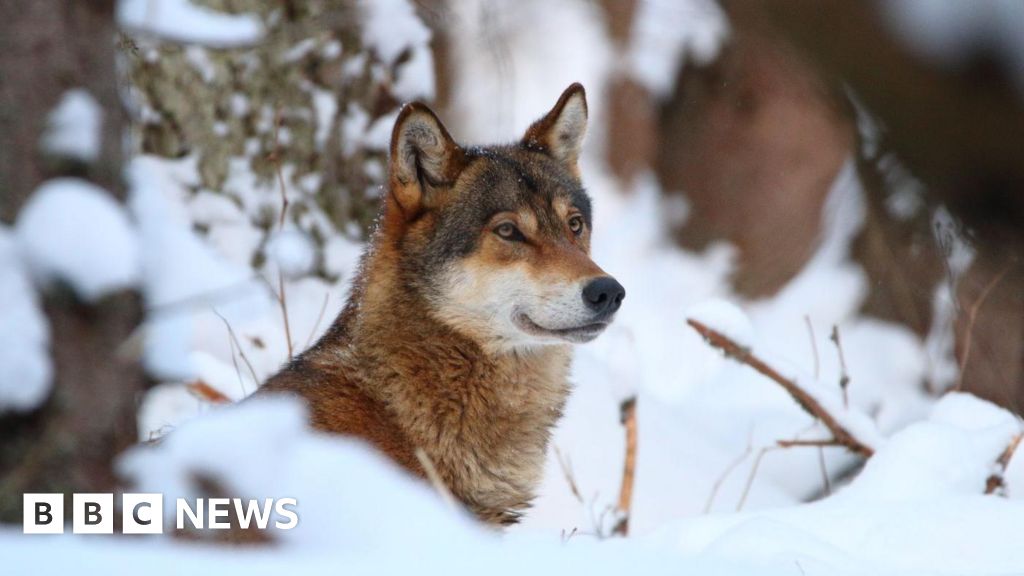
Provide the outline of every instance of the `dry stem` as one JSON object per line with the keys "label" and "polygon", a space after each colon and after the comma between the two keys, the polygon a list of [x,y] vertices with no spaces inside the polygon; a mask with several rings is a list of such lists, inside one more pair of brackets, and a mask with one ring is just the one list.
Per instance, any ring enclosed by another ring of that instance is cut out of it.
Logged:
{"label": "dry stem", "polygon": [[739,345],[726,336],[696,320],[689,319],[688,323],[711,345],[721,350],[728,356],[748,366],[777,383],[808,413],[822,422],[832,434],[834,443],[845,447],[851,451],[865,457],[870,457],[873,453],[873,449],[859,440],[849,431],[810,394],[805,391],[795,382],[787,378],[756,356],[748,349]]}
{"label": "dry stem", "polygon": [[626,448],[622,480],[617,508],[621,514],[621,518],[616,524],[613,530],[613,534],[624,536],[628,535],[628,531],[635,474],[637,440],[636,397],[630,397],[622,402],[620,406],[621,420],[626,432]]}
{"label": "dry stem", "polygon": [[745,450],[735,460],[730,463],[714,483],[705,504],[704,514],[710,513],[715,499],[725,481],[739,465],[745,461],[753,451],[753,440],[750,436]]}
{"label": "dry stem", "polygon": [[820,378],[820,360],[817,348],[814,330],[809,316],[805,314],[804,319],[808,330],[814,361],[814,374],[816,379]]}
{"label": "dry stem", "polygon": [[1024,433],[1015,436],[996,460],[997,472],[987,478],[985,494],[993,494],[1000,490],[1004,485],[1003,474],[1013,456],[1024,437]]}
{"label": "dry stem", "polygon": [[830,338],[837,348],[841,372],[839,384],[842,392],[844,407],[849,407],[848,391],[847,391],[850,380],[847,369],[839,332],[837,325],[833,325],[832,332]]}
{"label": "dry stem", "polygon": [[963,386],[965,371],[972,347],[972,337],[978,312],[983,304],[987,299],[992,291],[1005,276],[1009,272],[1012,267],[1012,262],[995,276],[984,288],[978,297],[968,310],[967,320],[967,324],[964,337],[964,352],[959,367],[959,375],[955,390],[960,392]]}
{"label": "dry stem", "polygon": [[239,355],[248,368],[253,380],[254,386],[259,386],[260,382],[252,365],[244,351],[237,336],[228,320],[215,309],[212,311],[220,318],[227,328],[229,336],[229,342],[232,347],[232,359],[243,395],[247,394],[234,354],[234,349],[237,348]]}
{"label": "dry stem", "polygon": [[[279,106],[275,112],[274,147],[268,159],[274,164],[280,187],[281,203],[281,209],[279,217],[279,230],[283,231],[289,204],[286,191],[286,185],[282,169],[279,142],[279,134],[281,123],[281,109]],[[278,300],[282,314],[289,361],[294,356],[294,350],[290,330],[290,325],[286,298],[284,274],[279,265],[278,276]]]}

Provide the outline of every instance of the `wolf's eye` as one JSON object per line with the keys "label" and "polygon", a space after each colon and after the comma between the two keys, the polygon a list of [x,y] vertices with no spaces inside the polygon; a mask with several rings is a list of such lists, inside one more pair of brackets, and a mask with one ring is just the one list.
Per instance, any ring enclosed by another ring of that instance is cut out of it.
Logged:
{"label": "wolf's eye", "polygon": [[494,228],[494,233],[505,240],[514,241],[524,241],[525,238],[518,228],[510,222],[503,222]]}
{"label": "wolf's eye", "polygon": [[578,215],[575,215],[569,219],[568,224],[570,229],[576,236],[580,236],[584,229],[584,222],[582,216]]}

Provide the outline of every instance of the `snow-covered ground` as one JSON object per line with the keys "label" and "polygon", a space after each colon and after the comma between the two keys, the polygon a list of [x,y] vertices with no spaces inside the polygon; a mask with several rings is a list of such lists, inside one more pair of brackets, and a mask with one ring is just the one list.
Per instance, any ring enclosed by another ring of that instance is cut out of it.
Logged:
{"label": "snow-covered ground", "polygon": [[[694,254],[669,241],[665,214],[685,215],[685,206],[667,204],[652,175],[624,185],[609,174],[602,160],[610,146],[602,131],[603,88],[614,74],[632,73],[655,93],[664,92],[679,61],[713,59],[729,28],[715,4],[702,0],[646,3],[635,27],[636,43],[628,58],[616,59],[595,2],[524,0],[513,9],[483,0],[454,3],[455,116],[444,119],[459,140],[482,143],[515,139],[575,80],[587,86],[592,124],[581,166],[595,205],[594,259],[624,284],[629,294],[613,327],[595,342],[579,347],[573,369],[574,393],[556,432],[540,496],[521,524],[500,536],[478,527],[434,494],[358,444],[309,432],[301,407],[279,399],[219,409],[190,394],[187,384],[199,380],[235,400],[248,395],[287,358],[289,343],[301,350],[325,330],[341,307],[363,246],[316,211],[266,238],[251,216],[279,206],[279,189],[258,183],[243,158],[233,162],[223,191],[198,190],[196,159],[133,158],[128,169],[132,195],[127,210],[104,205],[79,181],[51,181],[36,193],[35,205],[66,198],[57,209],[27,210],[12,231],[0,229],[0,290],[25,309],[19,363],[0,367],[34,384],[21,392],[0,386],[0,409],[24,409],[38,402],[47,389],[46,333],[28,284],[64,281],[90,299],[122,286],[141,284],[149,312],[144,331],[146,369],[162,383],[147,396],[139,416],[143,439],[177,426],[177,432],[157,447],[135,449],[122,460],[119,471],[139,490],[195,496],[197,477],[213,476],[237,495],[298,497],[301,523],[273,548],[241,551],[160,538],[24,537],[10,529],[0,531],[3,565],[14,573],[125,572],[150,574],[233,571],[253,574],[308,571],[457,573],[934,574],[1024,574],[1024,553],[1016,530],[1024,521],[1024,456],[1011,460],[1005,474],[1007,498],[982,495],[1001,453],[1022,428],[1016,417],[972,397],[953,393],[936,402],[921,385],[950,363],[948,323],[922,340],[905,328],[857,314],[867,290],[865,273],[849,259],[850,243],[862,224],[864,199],[851,161],[836,175],[824,213],[822,239],[806,267],[774,297],[746,302],[728,289],[734,250],[724,243]],[[823,430],[776,384],[709,347],[686,322],[698,318],[760,354],[827,402],[839,418],[868,438],[876,453],[848,485],[844,480],[862,461],[838,448],[774,449],[778,440],[821,438]],[[184,1],[121,0],[121,22],[133,29],[213,46],[257,42],[263,30],[243,16],[212,15]],[[96,253],[111,256],[98,263],[82,261],[79,250],[37,244],[33,230],[61,225],[67,209],[90,211],[109,222]],[[638,457],[629,539],[606,538],[614,521],[625,445],[618,405],[637,397]],[[405,30],[419,50],[430,38],[404,0],[371,5],[367,42],[394,56],[393,32]],[[410,69],[402,91],[433,94],[429,60]],[[840,356],[828,336],[838,325],[849,378],[849,409],[840,398]],[[159,14],[180,14],[203,25],[168,27]],[[358,141],[380,144],[381,128],[363,124]],[[290,335],[287,339],[277,293],[282,275]],[[87,157],[88,150],[63,137],[52,145]],[[294,206],[311,191],[295,185],[286,190]],[[321,261],[332,280],[309,273]],[[310,228],[327,232],[323,242],[312,242]],[[65,127],[66,104],[53,116]]]}

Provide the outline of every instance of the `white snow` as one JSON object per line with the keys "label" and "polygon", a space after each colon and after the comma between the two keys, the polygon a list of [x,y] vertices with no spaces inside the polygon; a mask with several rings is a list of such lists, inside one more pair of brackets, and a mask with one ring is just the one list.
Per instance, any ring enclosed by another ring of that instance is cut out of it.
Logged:
{"label": "white snow", "polygon": [[[1018,574],[1024,563],[1017,527],[1024,514],[1024,502],[979,495],[976,484],[948,471],[962,470],[977,481],[986,470],[973,464],[995,458],[1001,449],[993,437],[1010,431],[1013,417],[969,396],[955,395],[939,403],[931,418],[894,436],[850,487],[821,502],[749,513],[696,516],[669,522],[651,535],[601,541],[578,534],[564,542],[516,532],[501,538],[471,523],[464,513],[447,508],[426,483],[417,482],[356,441],[309,432],[301,405],[288,398],[261,398],[211,412],[179,428],[157,445],[133,448],[117,465],[134,490],[164,493],[165,499],[202,496],[199,481],[212,480],[237,497],[297,497],[300,522],[294,530],[276,532],[273,548],[211,547],[168,538],[24,537],[13,531],[0,531],[6,566],[18,573],[30,567],[33,574],[119,572],[118,567],[153,575],[201,572],[266,574],[335,570],[357,573],[479,574],[481,567],[494,574],[550,573],[739,575],[744,574]],[[900,480],[923,450],[933,489],[892,491],[892,482]],[[937,440],[970,443],[978,453],[964,462],[962,451],[937,450],[931,435],[916,432],[932,424],[949,427]],[[166,529],[173,529],[174,514],[165,514]]]}
{"label": "white snow", "polygon": [[46,130],[43,136],[42,145],[43,151],[49,155],[69,158],[89,163],[95,161],[99,155],[101,144],[103,116],[102,108],[89,92],[79,87],[65,91],[58,104],[48,117]]}
{"label": "white snow", "polygon": [[0,300],[3,304],[3,311],[0,315],[0,415],[8,411],[25,411],[38,407],[45,399],[51,390],[52,367],[49,355],[49,327],[45,317],[39,307],[37,296],[28,273],[20,259],[15,241],[9,229],[0,224]]}
{"label": "white snow", "polygon": [[[217,254],[193,232],[184,209],[173,201],[175,194],[195,176],[191,161],[168,162],[141,155],[132,161],[127,171],[131,185],[130,208],[139,226],[139,240],[142,252],[143,292],[149,312],[145,327],[144,357],[147,370],[155,376],[186,379],[200,377],[200,372],[193,353],[197,340],[196,329],[199,315],[210,315],[214,311],[235,322],[270,308],[270,300],[265,288],[254,281],[251,270],[232,265]],[[224,325],[216,317],[209,322],[224,336]],[[232,221],[221,219],[226,225]]]}
{"label": "white snow", "polygon": [[45,287],[57,282],[67,283],[84,300],[94,302],[111,293],[134,287],[140,279],[140,255],[136,232],[125,211],[106,191],[87,181],[73,178],[59,178],[45,182],[34,192],[20,212],[15,228],[15,235],[22,255],[35,281]]}
{"label": "white snow", "polygon": [[310,239],[304,233],[294,230],[285,230],[273,234],[267,244],[266,251],[270,261],[276,265],[278,270],[288,278],[294,279],[308,274],[312,269],[315,263],[315,247]]}
{"label": "white snow", "polygon": [[433,54],[428,45],[425,41],[413,49],[411,56],[402,66],[397,78],[392,86],[392,91],[395,97],[400,101],[406,102],[418,99],[431,100],[435,97],[434,63]]}
{"label": "white snow", "polygon": [[[526,0],[508,5],[483,1],[452,4],[452,100],[445,121],[460,142],[509,142],[550,106],[570,82],[585,83],[592,121],[581,167],[594,204],[593,259],[626,286],[628,297],[608,333],[577,350],[571,378],[575,388],[552,441],[581,491],[576,499],[552,449],[538,499],[521,524],[499,538],[445,507],[426,484],[413,481],[358,443],[308,431],[301,407],[285,399],[254,399],[223,408],[189,395],[187,384],[198,381],[239,400],[288,359],[282,309],[275,300],[279,270],[283,271],[294,351],[305,349],[335,319],[363,248],[350,230],[337,230],[309,198],[319,186],[315,176],[292,182],[293,166],[283,166],[289,200],[309,212],[291,212],[283,233],[260,226],[267,214],[279,217],[281,190],[252,173],[255,140],[229,162],[228,179],[219,191],[201,188],[195,157],[173,160],[144,157],[132,159],[130,212],[137,225],[147,319],[144,332],[146,368],[160,384],[143,399],[139,417],[142,438],[173,431],[159,445],[134,449],[119,466],[139,490],[195,495],[197,474],[216,478],[233,496],[298,496],[301,524],[269,549],[223,549],[164,538],[30,538],[0,530],[5,567],[34,574],[92,572],[251,574],[318,571],[417,573],[756,574],[1010,574],[1024,571],[1019,525],[1024,515],[1024,456],[1012,458],[1006,472],[1007,499],[981,495],[999,454],[1021,427],[1017,419],[981,400],[957,393],[935,401],[922,384],[952,365],[950,289],[935,300],[947,313],[925,341],[901,325],[864,317],[859,312],[869,288],[865,273],[850,257],[850,244],[863,225],[864,198],[852,161],[837,174],[822,215],[822,234],[807,265],[777,295],[750,302],[729,289],[736,251],[722,242],[697,253],[677,247],[668,228],[688,217],[684,203],[667,198],[653,173],[625,185],[607,171],[603,115],[606,82],[637,62],[633,75],[659,96],[672,87],[680,64],[712,58],[728,29],[716,7],[706,14],[686,14],[703,3],[641,3],[629,53],[622,58],[609,43],[600,5],[586,0]],[[843,424],[878,451],[858,473],[863,460],[838,449],[806,449],[774,450],[777,440],[828,436],[778,385],[711,348],[685,322],[694,316],[726,332],[815,395]],[[419,58],[431,39],[408,0],[365,2],[366,41],[389,66],[407,48],[412,58],[386,75],[399,99],[432,93],[431,61]],[[35,321],[0,314],[0,325],[43,371],[47,368],[45,326],[26,278],[19,234],[14,258],[0,235],[0,296],[11,290]],[[629,539],[596,539],[609,531],[621,477],[624,440],[618,405],[629,396],[637,399],[639,446]],[[344,150],[387,148],[393,115],[377,119],[353,106],[342,120]],[[828,335],[838,325],[850,380],[848,408],[839,390],[839,353]],[[315,92],[318,143],[326,139],[324,118],[335,115],[327,91]],[[949,243],[954,274],[970,263],[971,252],[955,229]],[[271,129],[274,113],[234,96],[233,113],[251,113]],[[0,376],[8,374],[8,349],[0,342]],[[360,70],[366,62],[355,54],[345,66]],[[309,48],[297,39],[294,57]],[[833,479],[829,497],[821,475]]]}
{"label": "white snow", "polygon": [[265,32],[258,16],[251,14],[228,14],[219,12],[188,0],[118,0],[116,18],[121,27],[133,33],[150,35],[174,42],[198,44],[218,48],[255,44],[261,40]]}
{"label": "white snow", "polygon": [[471,538],[473,534],[468,517],[460,518],[446,510],[443,503],[430,492],[430,487],[399,472],[392,463],[355,441],[311,433],[306,422],[306,409],[295,399],[278,397],[253,399],[239,405],[216,410],[181,427],[163,439],[159,446],[134,448],[120,463],[119,468],[139,491],[164,493],[166,498],[201,496],[197,478],[209,478],[221,484],[228,493],[242,497],[297,497],[300,520],[298,528],[280,533],[285,544],[307,548],[331,548],[347,553],[384,551],[397,542],[406,542],[415,549],[437,546],[447,537]]}
{"label": "white snow", "polygon": [[741,347],[750,348],[754,347],[755,337],[754,329],[748,317],[735,303],[720,299],[712,299],[693,306],[687,312],[687,318],[701,323],[727,337]]}
{"label": "white snow", "polygon": [[681,66],[688,59],[699,65],[705,65],[716,57],[729,32],[728,20],[716,2],[709,0],[647,0],[638,3],[631,34],[631,42],[626,61],[630,74],[655,95],[664,98],[670,95]]}
{"label": "white snow", "polygon": [[375,52],[387,64],[392,64],[407,47],[426,44],[431,38],[430,31],[416,14],[414,6],[407,0],[363,0],[359,4],[363,14],[362,32],[364,44]]}

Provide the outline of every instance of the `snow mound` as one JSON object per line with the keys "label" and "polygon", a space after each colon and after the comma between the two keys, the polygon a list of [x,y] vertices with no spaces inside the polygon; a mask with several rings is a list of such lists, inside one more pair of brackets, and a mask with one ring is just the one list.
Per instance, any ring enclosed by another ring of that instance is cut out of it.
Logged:
{"label": "snow mound", "polygon": [[988,477],[994,472],[996,461],[1015,435],[1021,433],[1021,426],[1008,411],[968,394],[948,393],[936,404],[929,419],[912,424],[889,440],[885,448],[869,460],[865,468],[843,496],[877,500],[890,499],[908,500],[937,498],[951,495],[984,493]]}
{"label": "snow mound", "polygon": [[8,410],[21,411],[33,409],[43,402],[51,388],[52,368],[48,353],[49,337],[48,324],[38,305],[36,294],[29,277],[18,256],[14,239],[6,227],[0,226],[0,302],[3,302],[4,311],[0,316],[0,415]]}
{"label": "snow mound", "polygon": [[197,44],[221,48],[252,44],[261,40],[265,32],[262,24],[257,16],[248,14],[233,15],[217,12],[207,7],[196,4],[189,0],[119,0],[117,7],[117,20],[122,27],[132,32],[152,35],[164,39],[176,42]]}
{"label": "snow mound", "polygon": [[[270,300],[265,288],[254,279],[251,271],[226,261],[192,231],[187,214],[172,198],[181,193],[182,181],[195,174],[191,167],[146,156],[132,159],[127,171],[131,187],[129,206],[139,226],[142,253],[143,293],[150,312],[147,316],[144,349],[145,366],[151,375],[171,379],[201,377],[204,364],[194,353],[196,316],[212,308],[229,320],[251,317],[259,310],[269,308]],[[228,393],[232,388],[219,388]]]}
{"label": "snow mound", "polygon": [[373,0],[360,3],[363,13],[363,41],[387,64],[393,63],[408,46],[424,44],[430,40],[430,31],[416,15],[414,7],[408,0]]}
{"label": "snow mound", "polygon": [[47,129],[43,137],[42,146],[44,152],[53,156],[69,158],[89,163],[95,161],[99,154],[101,143],[103,115],[101,107],[87,90],[76,88],[65,92],[57,106],[51,113],[47,122]]}
{"label": "snow mound", "polygon": [[119,463],[118,468],[140,491],[164,493],[166,499],[202,496],[196,478],[212,479],[234,497],[295,497],[300,523],[294,530],[275,532],[285,544],[329,548],[348,553],[363,553],[400,544],[422,549],[443,545],[452,536],[467,545],[483,538],[475,532],[468,519],[447,509],[425,484],[408,477],[375,452],[353,440],[311,432],[306,425],[306,410],[297,400],[282,397],[258,398],[211,412],[184,425],[163,438],[159,445],[132,449]]}
{"label": "snow mound", "polygon": [[302,231],[292,230],[285,230],[274,234],[269,240],[266,248],[267,256],[287,278],[293,279],[306,275],[313,269],[315,262],[315,248],[311,240]]}
{"label": "snow mound", "polygon": [[23,256],[36,281],[44,286],[59,282],[68,283],[83,300],[94,302],[111,293],[136,286],[140,278],[140,254],[135,231],[125,211],[106,191],[84,180],[72,178],[60,178],[45,182],[33,193],[19,215],[15,233]]}
{"label": "snow mound", "polygon": [[747,315],[734,303],[720,299],[711,299],[691,307],[687,312],[687,317],[703,324],[729,338],[742,347],[749,348],[753,347],[755,339],[754,329]]}
{"label": "snow mound", "polygon": [[431,32],[417,15],[415,8],[408,0],[365,0],[360,3],[363,16],[362,36],[364,44],[377,54],[386,66],[392,66],[406,50],[410,51],[409,57],[400,67],[391,89],[395,96],[401,101],[408,101],[417,98],[433,99],[435,92],[433,53],[430,48]]}
{"label": "snow mound", "polygon": [[1007,411],[966,394],[949,394],[937,403],[931,417],[896,434],[874,455],[851,485],[836,495],[816,503],[751,513],[714,515],[682,520],[657,532],[651,539],[654,543],[674,544],[687,555],[725,557],[767,567],[801,566],[804,573],[842,574],[969,573],[1019,573],[1024,564],[1024,550],[1018,545],[1015,527],[1024,516],[1024,502],[982,495],[994,462],[1020,427]]}

